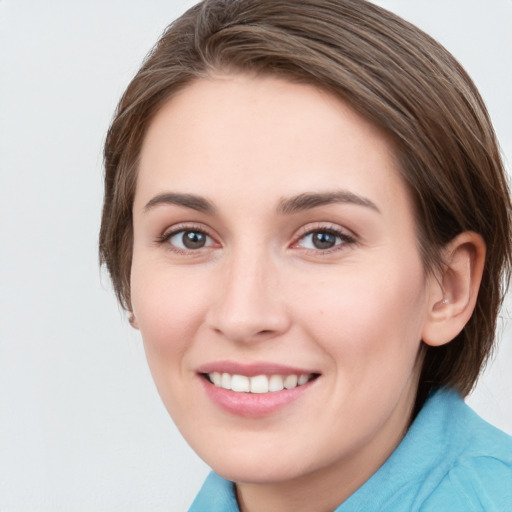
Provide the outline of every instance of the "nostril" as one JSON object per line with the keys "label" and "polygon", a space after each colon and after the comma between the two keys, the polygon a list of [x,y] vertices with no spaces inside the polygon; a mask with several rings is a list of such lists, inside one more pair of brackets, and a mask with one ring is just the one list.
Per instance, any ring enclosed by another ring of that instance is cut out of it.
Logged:
{"label": "nostril", "polygon": [[291,324],[291,319],[285,307],[281,304],[270,303],[257,298],[247,298],[246,293],[241,299],[239,294],[233,294],[232,296],[213,304],[208,312],[205,323],[216,335],[225,337],[232,340],[246,342],[266,340],[286,332]]}

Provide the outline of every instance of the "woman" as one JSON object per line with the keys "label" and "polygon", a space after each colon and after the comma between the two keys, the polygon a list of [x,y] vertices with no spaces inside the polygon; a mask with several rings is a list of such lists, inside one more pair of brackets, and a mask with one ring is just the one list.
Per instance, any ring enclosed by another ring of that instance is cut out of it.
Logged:
{"label": "woman", "polygon": [[473,83],[449,53],[418,29],[386,11],[362,0],[270,1],[214,1],[199,3],[169,27],[124,93],[105,145],[105,199],[99,249],[120,301],[143,338],[150,369],[165,406],[190,445],[214,470],[192,506],[194,511],[508,510],[512,503],[512,440],[477,417],[461,400],[470,392],[493,345],[496,319],[510,268],[510,206],[505,176],[490,121]]}

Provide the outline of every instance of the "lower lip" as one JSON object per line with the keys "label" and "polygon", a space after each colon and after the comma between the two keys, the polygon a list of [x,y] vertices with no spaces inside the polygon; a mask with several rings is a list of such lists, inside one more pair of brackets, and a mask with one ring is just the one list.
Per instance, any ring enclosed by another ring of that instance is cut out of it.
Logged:
{"label": "lower lip", "polygon": [[214,385],[201,375],[200,378],[207,394],[214,404],[231,414],[249,418],[256,418],[268,416],[277,412],[294,402],[306,393],[317,379],[314,379],[303,385],[290,389],[284,389],[280,391],[257,394],[259,393],[236,392],[219,387]]}

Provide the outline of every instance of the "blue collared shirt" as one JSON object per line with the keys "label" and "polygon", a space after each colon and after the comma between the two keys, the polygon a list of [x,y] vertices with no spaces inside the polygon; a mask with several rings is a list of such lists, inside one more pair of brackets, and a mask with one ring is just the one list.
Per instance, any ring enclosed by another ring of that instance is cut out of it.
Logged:
{"label": "blue collared shirt", "polygon": [[[512,512],[512,438],[486,422],[467,406],[455,391],[439,390],[429,398],[413,423],[403,440],[379,470],[333,512]],[[211,472],[188,512],[239,512],[234,484]]]}

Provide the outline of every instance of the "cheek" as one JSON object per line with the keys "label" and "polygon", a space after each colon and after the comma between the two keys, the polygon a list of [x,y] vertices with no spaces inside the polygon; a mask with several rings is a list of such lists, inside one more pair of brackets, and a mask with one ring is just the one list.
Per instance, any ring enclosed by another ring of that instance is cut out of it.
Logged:
{"label": "cheek", "polygon": [[132,268],[132,304],[134,312],[143,341],[147,362],[157,389],[169,413],[178,424],[183,420],[183,411],[187,411],[187,388],[182,382],[189,382],[190,376],[186,363],[187,353],[204,317],[204,293],[199,295],[193,281],[181,278],[180,275],[158,264],[138,266],[136,261]]}
{"label": "cheek", "polygon": [[202,304],[204,298],[191,281],[184,279],[167,269],[161,269],[158,264],[148,265],[139,265],[135,262],[132,268],[131,287],[133,309],[144,343],[148,361],[153,372],[160,366],[171,364],[175,366],[181,362],[181,356],[185,351],[193,334],[204,316]]}
{"label": "cheek", "polygon": [[361,375],[367,372],[373,379],[380,374],[390,374],[402,368],[408,373],[414,364],[417,351],[419,347],[426,303],[425,284],[421,264],[403,273],[397,271],[386,273],[382,267],[375,266],[375,271],[359,273],[355,267],[330,286],[313,288],[308,291],[308,307],[304,307],[297,316],[309,319],[310,335],[317,340],[331,357],[335,365],[347,372]]}

